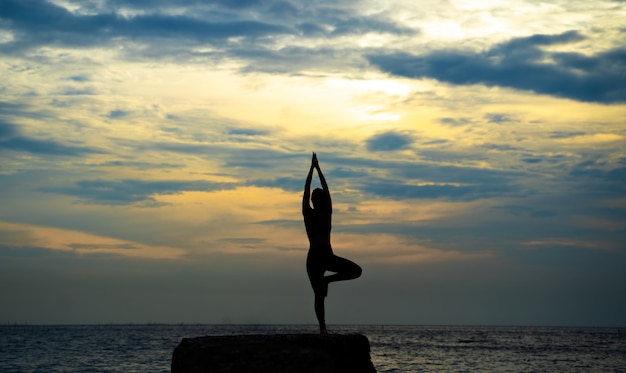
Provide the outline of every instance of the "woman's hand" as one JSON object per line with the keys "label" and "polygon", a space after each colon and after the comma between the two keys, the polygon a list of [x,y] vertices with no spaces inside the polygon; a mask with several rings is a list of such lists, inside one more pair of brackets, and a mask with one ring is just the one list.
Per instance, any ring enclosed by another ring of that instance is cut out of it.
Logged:
{"label": "woman's hand", "polygon": [[316,154],[317,153],[313,152],[312,159],[312,167],[317,168],[319,168],[319,166]]}

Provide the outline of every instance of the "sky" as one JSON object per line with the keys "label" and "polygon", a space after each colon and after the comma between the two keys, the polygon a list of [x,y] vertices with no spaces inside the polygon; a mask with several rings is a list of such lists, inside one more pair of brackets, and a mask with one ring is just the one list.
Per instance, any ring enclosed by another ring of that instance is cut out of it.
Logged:
{"label": "sky", "polygon": [[301,214],[302,193],[312,154],[316,151],[333,197],[333,247],[335,254],[353,260],[363,268],[361,279],[331,284],[326,304],[328,324],[626,326],[626,2],[614,0],[411,1],[181,0],[0,0],[0,323],[59,324],[108,323],[235,323],[314,324],[313,295],[304,269],[308,245]]}

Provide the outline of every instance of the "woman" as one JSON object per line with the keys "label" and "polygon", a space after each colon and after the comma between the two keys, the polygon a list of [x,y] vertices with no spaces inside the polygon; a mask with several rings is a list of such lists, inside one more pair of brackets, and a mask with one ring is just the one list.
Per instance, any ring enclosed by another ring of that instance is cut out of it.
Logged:
{"label": "woman", "polygon": [[[313,153],[312,161],[305,185],[302,204],[302,211],[307,234],[310,244],[306,263],[307,271],[315,296],[314,308],[319,324],[321,334],[327,334],[325,319],[324,299],[327,294],[329,283],[337,281],[348,280],[359,277],[362,271],[361,267],[351,261],[334,255],[330,244],[332,205],[329,189],[321,170],[315,153]],[[311,195],[310,189],[314,168],[317,172],[323,189],[316,188]],[[326,271],[336,272],[331,275],[325,276]],[[313,207],[310,206],[309,200],[311,200]]]}

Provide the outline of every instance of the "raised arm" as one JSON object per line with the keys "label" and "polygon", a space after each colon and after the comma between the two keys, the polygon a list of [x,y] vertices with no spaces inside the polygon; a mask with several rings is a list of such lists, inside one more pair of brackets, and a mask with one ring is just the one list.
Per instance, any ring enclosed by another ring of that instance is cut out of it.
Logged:
{"label": "raised arm", "polygon": [[327,195],[329,212],[332,212],[332,203],[329,188],[320,167],[315,153],[313,153],[313,165],[316,169],[320,180],[321,185],[324,191]]}
{"label": "raised arm", "polygon": [[[315,167],[313,160],[312,161],[311,166],[306,179],[303,196],[302,205],[302,211],[303,215],[306,211],[311,209],[310,204],[310,198],[311,192],[310,190],[313,173],[313,171]],[[315,153],[313,153],[313,159],[315,159]]]}

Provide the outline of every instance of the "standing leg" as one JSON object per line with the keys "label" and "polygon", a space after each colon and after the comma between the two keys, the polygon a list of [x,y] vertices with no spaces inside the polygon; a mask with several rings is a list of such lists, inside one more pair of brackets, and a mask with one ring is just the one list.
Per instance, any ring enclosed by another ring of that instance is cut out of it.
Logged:
{"label": "standing leg", "polygon": [[324,277],[325,270],[319,257],[309,254],[307,260],[307,273],[314,292],[314,309],[319,325],[321,334],[327,334],[327,330],[325,320],[325,296],[326,298],[328,284]]}
{"label": "standing leg", "polygon": [[314,292],[314,308],[315,312],[319,325],[321,334],[327,334],[325,319],[325,296],[326,298],[328,284],[325,280],[323,275],[324,271],[322,271],[312,276],[312,272],[309,272],[309,276]]}
{"label": "standing leg", "polygon": [[328,334],[325,321],[325,307],[324,303],[325,301],[325,297],[323,294],[316,292],[315,295],[315,300],[314,305],[316,316],[318,320],[319,325],[321,334]]}

